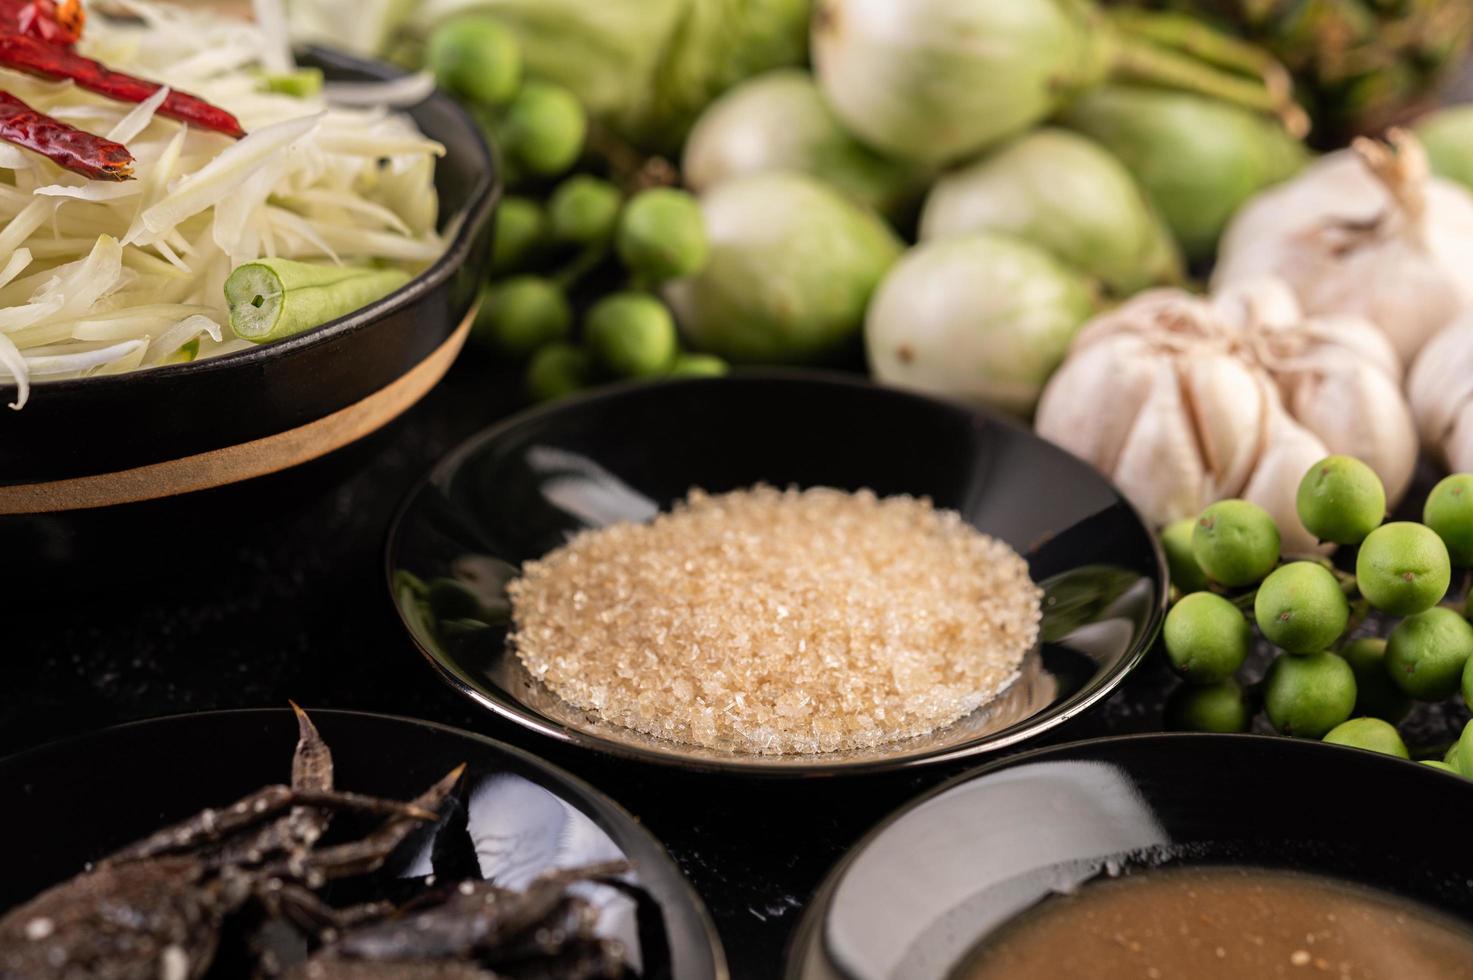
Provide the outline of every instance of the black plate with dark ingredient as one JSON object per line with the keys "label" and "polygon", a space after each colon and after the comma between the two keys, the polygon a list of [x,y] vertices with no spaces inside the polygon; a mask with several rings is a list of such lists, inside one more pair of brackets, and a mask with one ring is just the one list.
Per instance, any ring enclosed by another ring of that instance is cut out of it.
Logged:
{"label": "black plate with dark ingredient", "polygon": [[1130,736],[1075,743],[1028,752],[952,780],[901,809],[869,834],[843,859],[810,903],[793,940],[787,972],[788,980],[946,979],[969,950],[994,929],[1058,890],[1068,890],[1092,878],[1190,862],[1282,868],[1329,875],[1397,893],[1464,920],[1473,920],[1473,856],[1459,846],[1473,808],[1473,785],[1457,776],[1368,751],[1268,736],[1179,734]]}
{"label": "black plate with dark ingredient", "polygon": [[[413,639],[449,683],[487,709],[545,735],[601,751],[695,768],[793,776],[884,769],[964,757],[1013,745],[1059,725],[1107,696],[1150,646],[1164,614],[1167,575],[1154,538],[1129,503],[1094,469],[1014,423],[945,402],[839,375],[780,371],[615,387],[525,413],[476,437],[449,455],[411,495],[390,533],[388,572],[393,599]],[[994,702],[927,736],[862,750],[791,756],[740,755],[659,740],[601,720],[566,704],[529,676],[506,642],[510,607],[504,589],[524,561],[542,556],[579,530],[622,520],[646,520],[696,487],[720,493],[760,482],[927,496],[1025,555],[1033,579],[1045,588],[1043,643],[1026,658],[1019,680]]]}
{"label": "black plate with dark ingredient", "polygon": [[[221,357],[127,373],[34,384],[25,409],[0,411],[0,514],[47,512],[146,500],[222,485],[310,460],[363,437],[405,410],[442,376],[466,335],[461,328],[474,304],[489,255],[492,213],[501,188],[491,155],[474,120],[450,98],[438,92],[407,111],[426,135],[447,147],[435,170],[442,230],[448,233],[446,253],[402,289],[357,311],[294,337]],[[373,81],[399,77],[399,69],[315,48],[301,62],[323,68],[328,80]],[[0,384],[0,407],[15,400],[15,386]]]}
{"label": "black plate with dark ingredient", "polygon": [[[402,800],[411,799],[463,762],[467,774],[434,830],[413,836],[395,854],[381,876],[405,880],[436,871],[441,879],[481,878],[518,889],[542,872],[623,859],[633,867],[632,880],[652,902],[602,885],[587,894],[600,907],[599,930],[632,950],[642,978],[721,980],[727,976],[723,953],[703,906],[659,843],[628,813],[588,785],[522,751],[482,737],[425,722],[380,715],[308,709],[333,755],[338,789]],[[196,714],[131,724],[52,744],[0,760],[0,799],[4,800],[9,853],[0,880],[0,911],[15,906],[117,849],[207,807],[222,807],[264,786],[288,781],[298,722],[288,709],[264,709]]]}

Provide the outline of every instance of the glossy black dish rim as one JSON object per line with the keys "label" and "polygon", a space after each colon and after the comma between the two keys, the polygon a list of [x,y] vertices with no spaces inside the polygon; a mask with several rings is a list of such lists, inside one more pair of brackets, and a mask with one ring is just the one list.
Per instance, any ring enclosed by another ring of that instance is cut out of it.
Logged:
{"label": "glossy black dish rim", "polygon": [[[469,193],[458,224],[443,253],[432,264],[399,289],[363,308],[293,336],[216,357],[120,373],[32,383],[47,392],[94,392],[125,388],[140,383],[165,383],[180,376],[206,374],[244,368],[352,334],[387,315],[403,311],[448,282],[469,258],[477,230],[502,197],[502,187],[490,148],[482,141],[475,144],[477,181]],[[300,49],[297,54],[315,63],[390,81],[408,76],[407,72],[384,62],[361,58],[341,51],[313,45]],[[474,120],[459,103],[437,88],[425,100],[456,116],[469,131],[478,128]],[[13,383],[0,383],[0,400],[13,401],[17,386]]]}
{"label": "glossy black dish rim", "polygon": [[1365,766],[1414,766],[1428,777],[1454,780],[1473,790],[1463,777],[1378,752],[1314,740],[1255,733],[1213,733],[1165,731],[1116,735],[1071,741],[1024,750],[974,767],[947,779],[907,801],[879,821],[849,847],[825,875],[806,903],[799,921],[785,945],[783,980],[802,980],[801,958],[823,923],[831,896],[854,862],[885,831],[918,808],[958,786],[1013,768],[1045,761],[1066,759],[1084,750],[1119,747],[1127,755],[1134,746],[1200,741],[1233,742],[1275,752],[1323,752],[1356,753]]}
{"label": "glossy black dish rim", "polygon": [[[723,944],[705,903],[665,847],[632,812],[586,780],[530,752],[484,734],[425,719],[370,711],[309,707],[305,709],[314,720],[344,718],[396,725],[410,725],[428,729],[442,737],[469,739],[495,753],[509,757],[549,777],[560,789],[573,793],[576,802],[585,805],[665,865],[668,879],[679,884],[678,896],[694,914],[710,954],[713,969],[712,980],[731,980]],[[278,718],[289,714],[290,708],[258,707],[175,713],[130,721],[49,741],[0,758],[0,777],[14,763],[55,752],[72,750],[115,733],[159,726],[209,721],[214,718]]]}
{"label": "glossy black dish rim", "polygon": [[[384,554],[384,578],[392,606],[409,641],[455,691],[495,715],[541,735],[594,752],[687,771],[786,779],[885,773],[946,763],[1006,749],[1062,726],[1110,696],[1151,650],[1165,621],[1170,576],[1163,549],[1139,510],[1102,474],[1097,474],[1140,525],[1152,550],[1156,566],[1157,595],[1142,636],[1121,659],[1062,702],[974,742],[907,757],[850,761],[826,760],[818,753],[811,764],[773,767],[739,754],[720,760],[681,759],[655,749],[604,739],[557,723],[513,700],[491,698],[419,641],[398,603],[394,585],[395,559],[408,516],[422,496],[484,446],[518,427],[561,411],[576,410],[588,404],[661,386],[719,384],[723,379],[681,378],[656,381],[629,381],[603,386],[552,402],[527,408],[469,437],[446,454],[409,489],[390,521]],[[866,391],[878,396],[914,400],[983,419],[1068,456],[1066,451],[1047,442],[1020,423],[999,414],[872,381],[866,377],[839,372],[800,368],[735,369],[727,378],[739,381],[797,383]]]}

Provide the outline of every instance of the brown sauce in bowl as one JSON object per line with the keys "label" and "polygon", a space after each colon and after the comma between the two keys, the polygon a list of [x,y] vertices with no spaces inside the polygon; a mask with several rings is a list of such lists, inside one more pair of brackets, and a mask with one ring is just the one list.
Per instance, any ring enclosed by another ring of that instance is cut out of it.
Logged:
{"label": "brown sauce in bowl", "polygon": [[1182,867],[1090,882],[1075,893],[1052,898],[993,932],[953,973],[954,980],[1247,980],[1282,977],[1313,980],[1473,980],[1473,928],[1446,915],[1386,893],[1324,877],[1293,872],[1244,867]]}

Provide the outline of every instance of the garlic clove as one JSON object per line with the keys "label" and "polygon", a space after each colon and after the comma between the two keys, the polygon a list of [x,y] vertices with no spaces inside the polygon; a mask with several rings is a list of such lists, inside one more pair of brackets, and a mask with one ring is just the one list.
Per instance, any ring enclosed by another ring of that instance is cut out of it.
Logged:
{"label": "garlic clove", "polygon": [[1360,361],[1374,367],[1398,385],[1403,377],[1405,364],[1387,336],[1370,321],[1364,318],[1344,315],[1329,315],[1305,320],[1299,328],[1316,352],[1335,351],[1350,354]]}
{"label": "garlic clove", "polygon": [[1281,278],[1269,274],[1258,277],[1250,277],[1231,283],[1210,298],[1211,305],[1215,314],[1239,332],[1260,329],[1280,329],[1297,328],[1305,319],[1291,287]]}
{"label": "garlic clove", "polygon": [[1473,270],[1470,266],[1468,253],[1468,238],[1473,235],[1473,197],[1464,185],[1439,177],[1432,177],[1427,192],[1427,204],[1429,215],[1424,231],[1428,250],[1439,259],[1445,273],[1458,289],[1463,309],[1473,304]]}
{"label": "garlic clove", "polygon": [[1209,500],[1235,496],[1245,484],[1262,450],[1265,400],[1262,394],[1262,374],[1235,356],[1205,351],[1183,357],[1178,368],[1182,382],[1184,406],[1195,431],[1207,477],[1206,493]]}
{"label": "garlic clove", "polygon": [[1465,403],[1457,414],[1443,445],[1443,454],[1448,466],[1455,472],[1473,472],[1473,403]]}
{"label": "garlic clove", "polygon": [[[1387,334],[1403,363],[1408,363],[1436,332],[1457,316],[1466,303],[1456,279],[1433,257],[1428,256],[1418,242],[1393,237],[1374,248],[1358,249],[1340,257],[1336,263],[1325,262],[1323,272],[1306,276],[1300,287],[1302,302],[1309,315],[1341,314],[1366,318]],[[1470,236],[1468,261],[1473,265],[1473,237]]]}
{"label": "garlic clove", "polygon": [[1287,555],[1328,554],[1334,545],[1322,545],[1300,522],[1297,512],[1297,491],[1304,474],[1329,453],[1322,441],[1290,417],[1272,394],[1268,414],[1266,449],[1241,496],[1263,507],[1274,519],[1280,530],[1283,552]]}
{"label": "garlic clove", "polygon": [[1222,339],[1223,333],[1206,301],[1183,290],[1174,288],[1156,288],[1140,292],[1119,306],[1090,320],[1075,338],[1073,349],[1080,349],[1121,334],[1127,334],[1148,338],[1164,350],[1183,348],[1205,340]]}
{"label": "garlic clove", "polygon": [[1295,387],[1288,406],[1295,419],[1314,434],[1330,452],[1354,456],[1363,460],[1377,473],[1386,489],[1388,506],[1395,507],[1410,485],[1417,459],[1417,434],[1411,413],[1397,385],[1379,370],[1344,353],[1328,361],[1324,370],[1303,377]]}
{"label": "garlic clove", "polygon": [[1149,345],[1140,338],[1121,334],[1082,350],[1077,350],[1050,379],[1043,392],[1034,418],[1037,433],[1107,473],[1114,470],[1121,448],[1151,392],[1155,371]]}
{"label": "garlic clove", "polygon": [[1423,443],[1433,455],[1441,458],[1444,454],[1443,442],[1447,439],[1464,405],[1473,399],[1473,310],[1457,319],[1429,342],[1413,364],[1407,378],[1407,396]]}
{"label": "garlic clove", "polygon": [[1175,366],[1168,359],[1154,361],[1152,382],[1148,398],[1137,415],[1111,474],[1117,486],[1151,522],[1160,525],[1199,513],[1210,499],[1206,496],[1207,476]]}

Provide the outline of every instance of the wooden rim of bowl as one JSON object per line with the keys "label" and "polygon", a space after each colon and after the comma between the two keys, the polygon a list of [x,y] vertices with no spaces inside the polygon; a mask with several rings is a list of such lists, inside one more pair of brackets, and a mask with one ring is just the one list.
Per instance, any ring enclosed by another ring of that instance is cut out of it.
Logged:
{"label": "wooden rim of bowl", "polygon": [[417,365],[386,386],[355,403],[306,424],[259,439],[162,462],[112,472],[45,482],[0,486],[0,515],[35,514],[94,508],[158,499],[227,485],[278,472],[316,459],[370,435],[412,407],[443,378],[464,344],[477,311],[474,305],[453,333]]}

